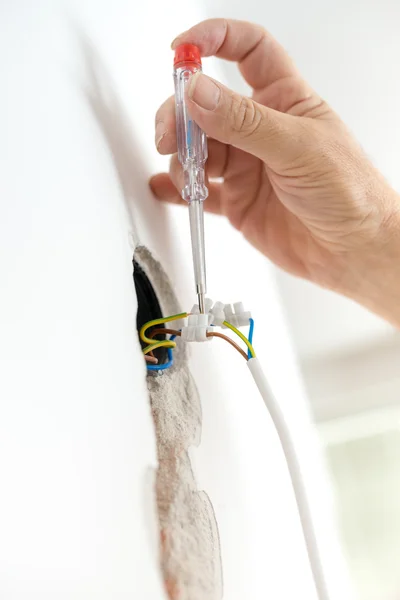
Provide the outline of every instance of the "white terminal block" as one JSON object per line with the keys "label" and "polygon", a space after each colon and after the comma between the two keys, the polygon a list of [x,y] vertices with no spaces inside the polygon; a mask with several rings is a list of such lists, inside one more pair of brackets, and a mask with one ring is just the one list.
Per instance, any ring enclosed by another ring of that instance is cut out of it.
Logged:
{"label": "white terminal block", "polygon": [[[205,312],[208,316],[208,325],[221,326],[225,318],[224,307],[224,303],[220,302],[216,302],[213,306],[213,301],[209,298],[205,298]],[[197,315],[200,313],[198,304],[196,304],[192,307],[191,314]]]}
{"label": "white terminal block", "polygon": [[196,315],[200,314],[200,312],[198,304],[194,304],[190,312],[191,315]]}
{"label": "white terminal block", "polygon": [[225,318],[224,305],[223,303],[218,301],[215,304],[212,308],[210,312],[210,324],[221,327]]}
{"label": "white terminal block", "polygon": [[[251,312],[244,310],[244,306],[242,302],[238,302],[233,304],[225,304],[218,301],[213,305],[213,301],[206,297],[205,304],[205,312],[208,316],[208,324],[225,328],[227,327],[223,325],[223,321],[227,321],[238,328],[242,327],[249,326],[249,321],[251,317]],[[191,315],[200,315],[199,307],[196,303],[191,310]]]}
{"label": "white terminal block", "polygon": [[205,313],[210,313],[212,309],[213,305],[213,300],[209,298],[206,298],[205,301]]}
{"label": "white terminal block", "polygon": [[209,317],[208,313],[198,314],[193,314],[193,310],[188,319],[188,324],[182,328],[181,333],[181,339],[186,342],[200,342],[211,341],[213,337],[207,337],[207,333],[212,331],[212,329],[209,325]]}
{"label": "white terminal block", "polygon": [[[225,320],[234,326],[238,328],[250,325],[251,312],[244,310],[244,306],[242,302],[237,302],[232,305],[228,304],[224,305]],[[223,328],[227,328],[224,325]]]}

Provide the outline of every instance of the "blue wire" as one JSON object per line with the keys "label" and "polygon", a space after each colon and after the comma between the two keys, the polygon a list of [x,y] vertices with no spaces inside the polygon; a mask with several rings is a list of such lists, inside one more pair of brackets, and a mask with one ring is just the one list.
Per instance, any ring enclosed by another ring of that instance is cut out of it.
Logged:
{"label": "blue wire", "polygon": [[[248,339],[250,343],[251,345],[253,340],[254,326],[254,321],[251,317],[249,320],[250,321],[250,325]],[[252,358],[251,353],[249,348],[248,350],[248,358],[249,360]]]}
{"label": "blue wire", "polygon": [[[168,362],[165,363],[160,365],[156,365],[148,364],[147,366],[147,370],[154,371],[159,371],[164,370],[170,368],[173,364],[173,355],[172,350],[171,348],[167,348],[167,350]],[[176,337],[176,335],[172,335],[169,341],[173,341]]]}

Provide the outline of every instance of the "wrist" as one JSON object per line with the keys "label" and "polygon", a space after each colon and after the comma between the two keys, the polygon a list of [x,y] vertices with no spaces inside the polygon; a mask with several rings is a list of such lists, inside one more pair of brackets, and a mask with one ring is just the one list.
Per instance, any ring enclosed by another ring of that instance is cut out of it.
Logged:
{"label": "wrist", "polygon": [[375,230],[371,228],[371,233],[365,244],[350,257],[346,257],[346,264],[341,287],[339,291],[400,328],[400,197],[394,191],[389,188],[382,203],[383,207],[383,214]]}

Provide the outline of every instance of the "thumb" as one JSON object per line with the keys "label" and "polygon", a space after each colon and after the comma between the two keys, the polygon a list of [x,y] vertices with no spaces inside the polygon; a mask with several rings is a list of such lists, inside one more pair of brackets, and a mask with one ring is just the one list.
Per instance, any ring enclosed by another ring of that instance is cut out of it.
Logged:
{"label": "thumb", "polygon": [[254,155],[266,162],[269,166],[273,167],[277,160],[280,165],[283,158],[287,160],[298,154],[298,145],[295,141],[299,133],[298,118],[274,110],[258,103],[248,97],[237,94],[213,79],[198,71],[192,78],[188,91],[189,109],[192,117],[207,135],[219,141],[229,144]]}

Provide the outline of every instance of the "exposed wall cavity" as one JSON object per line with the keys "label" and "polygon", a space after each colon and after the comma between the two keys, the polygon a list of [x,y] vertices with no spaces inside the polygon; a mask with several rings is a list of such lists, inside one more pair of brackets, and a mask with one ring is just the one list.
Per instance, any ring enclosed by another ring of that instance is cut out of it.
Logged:
{"label": "exposed wall cavity", "polygon": [[[199,396],[187,364],[187,349],[178,339],[174,355],[174,365],[160,376],[149,375],[147,380],[156,435],[159,467],[156,476],[156,492],[160,533],[160,559],[166,589],[170,600],[220,600],[222,596],[222,570],[218,530],[212,505],[206,493],[197,489],[188,453],[189,446],[200,444],[202,415]],[[156,291],[164,315],[177,314],[181,311],[172,288],[161,266],[144,246],[136,249],[134,258],[142,266]]]}

